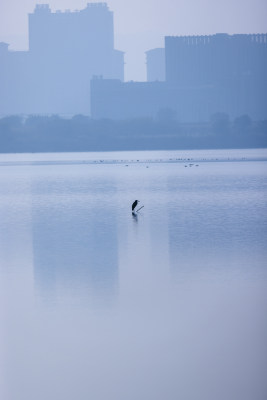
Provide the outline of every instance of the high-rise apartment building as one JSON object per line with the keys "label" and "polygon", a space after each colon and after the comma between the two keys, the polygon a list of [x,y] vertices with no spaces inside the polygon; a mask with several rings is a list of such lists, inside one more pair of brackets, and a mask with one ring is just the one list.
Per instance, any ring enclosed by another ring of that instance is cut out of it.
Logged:
{"label": "high-rise apartment building", "polygon": [[146,56],[147,76],[147,80],[148,82],[159,81],[165,81],[165,49],[163,48],[157,48],[146,51]]}
{"label": "high-rise apartment building", "polygon": [[[166,75],[166,82],[179,88],[195,88],[199,93],[203,92],[202,100],[208,113],[217,112],[224,112],[233,118],[247,113],[252,119],[263,119],[267,117],[267,34],[237,34],[233,35],[223,34],[218,34],[207,36],[191,36],[165,37]],[[204,93],[209,93],[208,98]],[[200,106],[195,104],[196,109]]]}
{"label": "high-rise apartment building", "polygon": [[92,74],[102,75],[107,78],[111,77],[123,80],[123,53],[114,49],[114,39],[113,12],[110,11],[106,3],[88,3],[85,9],[73,12],[67,11],[63,12],[59,11],[53,13],[47,4],[37,5],[33,13],[29,15],[29,51],[37,57],[49,60],[54,63],[63,59],[67,61],[66,69],[70,63],[74,69],[76,68],[85,68]]}
{"label": "high-rise apartment building", "polygon": [[246,82],[259,79],[267,81],[267,34],[238,34],[234,35],[222,34],[217,34],[208,36],[189,36],[165,37],[166,66],[166,79],[168,82],[177,83],[182,86],[231,84],[237,80]]}
{"label": "high-rise apartment building", "polygon": [[[90,107],[90,81],[94,75],[123,80],[124,76],[124,52],[114,49],[114,38],[113,15],[106,3],[88,3],[85,9],[72,12],[68,10],[52,12],[48,4],[37,4],[33,13],[29,13],[29,52],[23,52],[23,57],[19,56],[19,52],[8,52],[4,44],[0,50],[1,59],[5,56],[7,65],[4,70],[0,67],[0,80],[10,81],[10,85],[5,85],[6,89],[5,93],[0,94],[0,114],[7,113],[47,113],[72,114],[81,113],[88,114]],[[8,95],[11,100],[7,105],[3,98]],[[24,78],[19,83],[17,77],[22,74]]]}

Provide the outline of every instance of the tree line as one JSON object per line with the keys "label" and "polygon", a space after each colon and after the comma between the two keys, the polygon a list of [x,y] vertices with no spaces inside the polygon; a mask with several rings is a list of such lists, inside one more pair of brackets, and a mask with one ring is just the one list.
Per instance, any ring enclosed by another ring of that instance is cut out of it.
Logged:
{"label": "tree line", "polygon": [[167,112],[161,114],[156,118],[141,118],[129,120],[95,120],[83,115],[77,115],[70,118],[64,118],[58,115],[46,116],[8,116],[0,118],[0,152],[58,152],[81,151],[146,150],[191,149],[218,148],[253,148],[267,147],[267,120],[253,122],[247,114],[231,120],[227,114],[218,113],[211,116],[210,121],[201,123],[181,123]]}

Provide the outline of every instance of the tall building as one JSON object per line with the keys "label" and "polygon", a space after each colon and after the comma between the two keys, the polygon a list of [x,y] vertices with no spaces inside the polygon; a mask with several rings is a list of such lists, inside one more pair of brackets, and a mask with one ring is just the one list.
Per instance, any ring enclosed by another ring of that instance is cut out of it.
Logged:
{"label": "tall building", "polygon": [[70,66],[75,69],[77,73],[83,69],[88,71],[92,74],[102,75],[106,78],[117,78],[123,80],[123,53],[114,49],[114,39],[113,12],[110,11],[106,3],[88,3],[86,8],[82,10],[73,12],[67,11],[63,12],[59,11],[52,13],[48,5],[46,4],[37,5],[33,13],[29,15],[29,51],[37,57],[52,62],[54,66],[63,59],[68,62],[63,68],[67,68]]}
{"label": "tall building", "polygon": [[177,83],[183,86],[224,84],[233,83],[233,81],[240,80],[246,81],[258,78],[265,81],[267,80],[267,34],[238,34],[234,35],[222,34],[217,34],[208,36],[191,36],[165,37],[166,64],[166,79],[168,82]]}
{"label": "tall building", "polygon": [[29,56],[29,51],[8,51],[9,44],[0,42],[0,117],[8,114],[23,113],[27,102],[27,91],[31,68]]}
{"label": "tall building", "polygon": [[[254,119],[263,119],[267,117],[267,34],[241,34],[235,35],[218,34],[209,36],[193,36],[165,37],[166,75],[166,83],[176,85],[179,89],[189,88],[195,88],[203,92],[202,101],[207,104],[207,110],[227,113],[232,117],[248,114]],[[213,94],[207,98],[204,93],[209,87]]]}
{"label": "tall building", "polygon": [[150,50],[146,52],[147,76],[147,80],[148,82],[157,81],[165,81],[165,49],[163,48],[156,48]]}
{"label": "tall building", "polygon": [[[7,85],[5,93],[0,95],[0,114],[7,113],[48,113],[71,114],[81,113],[88,114],[90,107],[90,81],[94,75],[100,75],[105,78],[124,79],[124,53],[114,48],[114,38],[113,15],[106,3],[88,3],[85,9],[72,12],[67,10],[63,12],[59,11],[52,12],[48,4],[37,4],[33,13],[29,14],[29,50],[23,60],[19,60],[9,71],[0,67],[0,75],[7,81],[17,80],[16,76],[22,73],[25,78],[15,84]],[[3,43],[0,47],[0,53],[1,61],[5,56],[7,65],[12,64],[11,58],[18,58],[18,52],[9,52]],[[8,107],[4,104],[4,97],[9,95],[12,100]],[[18,90],[22,87],[22,93]]]}

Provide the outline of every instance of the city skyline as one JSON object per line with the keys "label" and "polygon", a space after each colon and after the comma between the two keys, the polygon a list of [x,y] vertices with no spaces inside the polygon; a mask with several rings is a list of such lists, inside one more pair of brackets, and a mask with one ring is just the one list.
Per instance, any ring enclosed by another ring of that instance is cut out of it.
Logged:
{"label": "city skyline", "polygon": [[[168,0],[156,3],[152,0],[148,0],[144,3],[139,0],[132,2],[128,0],[111,0],[106,2],[114,13],[115,47],[125,51],[125,80],[146,81],[145,51],[158,47],[164,47],[164,36],[189,35],[204,35],[218,33],[261,33],[267,30],[266,18],[267,12],[267,3],[263,0],[248,0],[242,1],[238,0],[233,3],[228,0],[224,2],[207,0],[190,0],[186,3],[176,0]],[[0,40],[9,43],[11,50],[28,50],[28,13],[31,13],[38,2],[33,0],[26,0],[22,2],[18,0],[3,0],[0,5]],[[43,3],[48,3],[53,11],[70,9],[72,11],[86,7],[88,0],[51,0]]]}
{"label": "city skyline", "polygon": [[[266,90],[267,34],[237,34],[217,33],[213,35],[205,35],[165,36],[164,47],[146,50],[147,81],[125,80],[125,52],[115,47],[114,20],[114,12],[106,2],[90,2],[81,10],[53,10],[49,4],[39,3],[28,16],[29,48],[25,51],[11,51],[7,43],[0,42],[0,90],[0,114],[29,114],[90,115],[94,118],[132,118],[148,116],[155,118],[164,109],[169,109],[182,122],[199,122],[208,121],[214,113],[226,113],[233,119],[245,114],[255,120],[266,118]],[[89,83],[100,77],[101,81]]]}

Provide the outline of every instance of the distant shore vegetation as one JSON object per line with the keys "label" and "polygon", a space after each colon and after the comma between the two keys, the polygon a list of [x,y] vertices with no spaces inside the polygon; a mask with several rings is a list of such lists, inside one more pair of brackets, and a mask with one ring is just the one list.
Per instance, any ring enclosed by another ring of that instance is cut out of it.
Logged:
{"label": "distant shore vegetation", "polygon": [[166,110],[158,115],[156,119],[148,118],[140,118],[125,120],[111,120],[107,119],[95,120],[83,115],[76,115],[71,118],[67,118],[56,115],[48,116],[31,115],[26,117],[16,116],[8,116],[0,118],[0,153],[35,152],[69,152],[92,151],[147,150],[161,150],[235,148],[258,148],[267,147],[267,120],[257,121],[252,121],[248,115],[243,115],[232,120],[225,113],[218,113],[211,116],[210,121],[201,123],[182,123],[176,120],[174,116]]}

